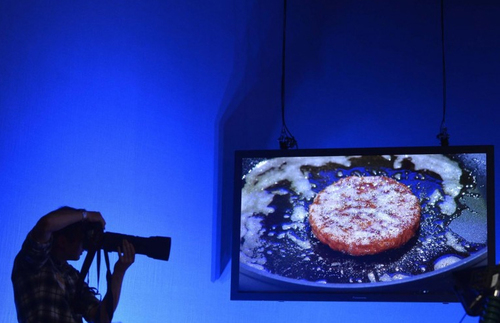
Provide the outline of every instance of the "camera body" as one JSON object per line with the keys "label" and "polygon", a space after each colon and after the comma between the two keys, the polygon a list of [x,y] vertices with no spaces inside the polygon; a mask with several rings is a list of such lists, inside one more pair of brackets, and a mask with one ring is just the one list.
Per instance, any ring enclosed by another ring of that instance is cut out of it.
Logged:
{"label": "camera body", "polygon": [[124,240],[126,240],[133,245],[137,254],[142,254],[154,259],[168,261],[169,259],[171,246],[171,238],[158,236],[148,237],[141,237],[109,232],[105,232],[99,222],[86,222],[84,228],[84,233],[83,248],[88,251],[91,250],[103,250],[109,252],[118,251],[118,247],[122,246]]}

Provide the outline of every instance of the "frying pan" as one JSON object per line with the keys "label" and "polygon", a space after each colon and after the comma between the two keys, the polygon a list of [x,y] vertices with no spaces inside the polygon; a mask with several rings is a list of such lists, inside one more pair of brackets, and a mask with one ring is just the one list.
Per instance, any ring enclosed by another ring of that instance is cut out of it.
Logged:
{"label": "frying pan", "polygon": [[[399,248],[370,256],[355,257],[335,251],[320,242],[311,231],[307,218],[308,208],[313,199],[302,195],[285,174],[282,166],[267,168],[265,173],[274,173],[276,180],[263,187],[273,197],[266,207],[274,210],[268,213],[262,212],[262,206],[256,208],[249,217],[259,223],[259,229],[251,234],[255,244],[249,249],[245,242],[249,236],[242,236],[240,255],[240,280],[250,289],[262,284],[267,289],[343,289],[347,290],[384,288],[405,284],[418,286],[424,279],[436,281],[450,272],[486,263],[487,252],[486,239],[486,165],[485,156],[481,154],[439,155],[439,160],[446,160],[460,170],[460,191],[454,197],[447,194],[443,177],[435,167],[415,166],[410,156],[346,156],[350,163],[320,163],[312,158],[301,160],[300,171],[309,183],[312,191],[316,194],[342,177],[349,176],[389,176],[408,186],[419,199],[422,209],[420,229],[410,241]],[[246,160],[248,167],[245,173],[259,171],[260,160]],[[453,206],[452,211],[443,206],[446,200]],[[246,176],[243,180],[245,185],[252,185]],[[285,158],[283,165],[296,162]],[[280,181],[280,173],[284,174]]]}

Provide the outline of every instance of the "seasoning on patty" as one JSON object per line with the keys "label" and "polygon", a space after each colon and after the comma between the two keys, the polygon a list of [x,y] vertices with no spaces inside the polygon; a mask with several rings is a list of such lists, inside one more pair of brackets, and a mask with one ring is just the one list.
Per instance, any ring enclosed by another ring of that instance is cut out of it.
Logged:
{"label": "seasoning on patty", "polygon": [[317,195],[309,208],[309,221],[314,235],[322,242],[328,245],[334,250],[354,256],[372,255],[400,247],[410,240],[419,228],[421,208],[418,199],[407,186],[392,179],[384,176],[368,176],[364,177],[350,176],[341,179],[326,188]]}

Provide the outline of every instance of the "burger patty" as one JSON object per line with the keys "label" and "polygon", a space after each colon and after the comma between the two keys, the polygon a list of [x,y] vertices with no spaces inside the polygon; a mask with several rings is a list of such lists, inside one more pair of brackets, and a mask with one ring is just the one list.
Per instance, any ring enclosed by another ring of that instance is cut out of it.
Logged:
{"label": "burger patty", "polygon": [[368,176],[364,177],[350,176],[341,179],[326,188],[317,195],[309,208],[309,221],[314,235],[323,243],[327,244],[334,250],[354,256],[373,255],[402,246],[414,236],[420,225],[420,219],[421,207],[418,199],[407,186],[393,179],[383,176]]}

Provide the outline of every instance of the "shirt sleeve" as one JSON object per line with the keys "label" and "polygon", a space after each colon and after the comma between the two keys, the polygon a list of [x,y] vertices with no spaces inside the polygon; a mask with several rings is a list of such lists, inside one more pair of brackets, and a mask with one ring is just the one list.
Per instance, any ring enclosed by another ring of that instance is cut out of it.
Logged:
{"label": "shirt sleeve", "polygon": [[32,269],[37,270],[43,266],[47,261],[49,257],[50,251],[52,247],[52,237],[48,242],[44,243],[40,243],[31,238],[29,233],[23,244],[18,259],[22,267],[28,267]]}
{"label": "shirt sleeve", "polygon": [[[81,304],[83,311],[83,316],[87,322],[93,322],[96,318],[91,316],[92,314],[99,315],[99,309],[101,302],[96,296],[98,294],[92,289],[85,283],[84,283],[81,300]],[[97,309],[94,312],[93,309]]]}

